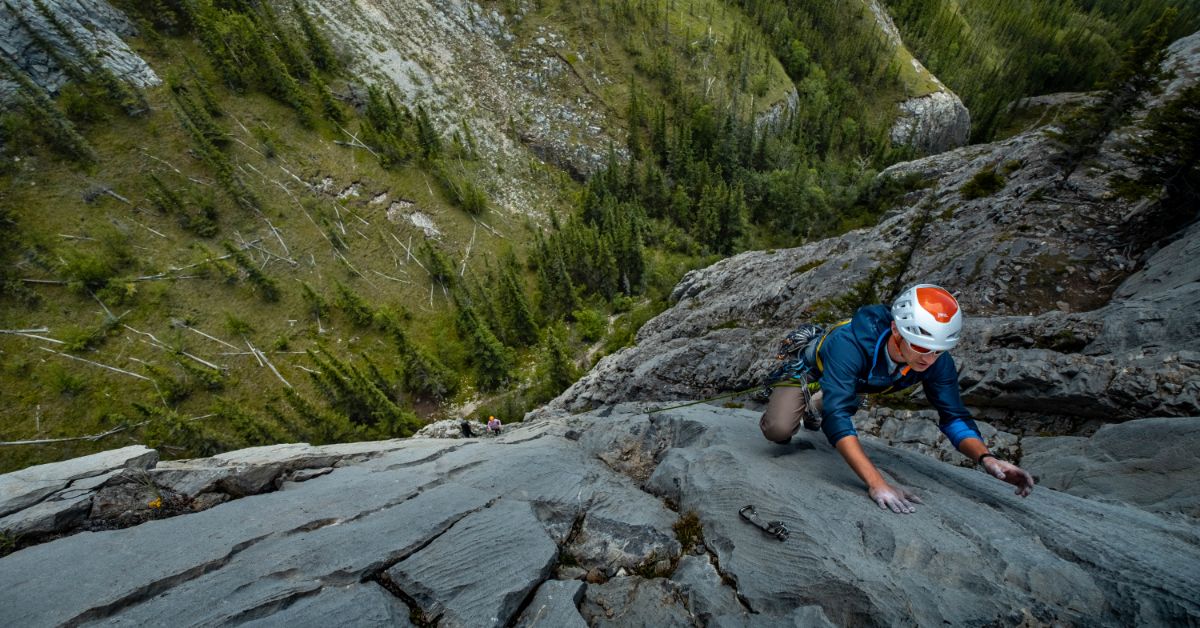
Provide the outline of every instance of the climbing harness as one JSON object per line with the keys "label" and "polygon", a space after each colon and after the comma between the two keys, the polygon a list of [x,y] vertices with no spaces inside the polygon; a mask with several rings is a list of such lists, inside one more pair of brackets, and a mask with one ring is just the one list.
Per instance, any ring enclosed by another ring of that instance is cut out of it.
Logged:
{"label": "climbing harness", "polygon": [[773,388],[788,380],[801,379],[806,403],[810,402],[816,380],[823,368],[820,352],[821,345],[833,330],[851,322],[847,319],[827,330],[816,324],[806,323],[786,335],[782,341],[776,356],[780,364],[765,377],[760,391],[756,392],[755,399],[764,403],[768,401]]}
{"label": "climbing harness", "polygon": [[739,516],[744,520],[748,522],[781,541],[785,541],[789,538],[790,533],[782,521],[775,521],[765,522],[759,517],[758,513],[753,505],[747,505],[739,510]]}

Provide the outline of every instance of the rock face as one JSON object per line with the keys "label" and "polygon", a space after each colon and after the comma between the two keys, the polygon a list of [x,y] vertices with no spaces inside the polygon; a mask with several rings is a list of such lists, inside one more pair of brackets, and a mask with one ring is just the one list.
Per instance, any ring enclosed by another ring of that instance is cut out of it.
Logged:
{"label": "rock face", "polygon": [[[850,470],[820,436],[786,446],[767,443],[757,431],[756,413],[701,405],[649,414],[644,407],[624,405],[591,415],[558,418],[517,426],[500,438],[481,441],[431,438],[356,444],[355,454],[305,446],[234,453],[221,462],[189,461],[196,474],[237,461],[245,468],[295,465],[300,451],[340,458],[329,473],[301,482],[283,479],[275,491],[233,499],[213,508],[116,530],[78,533],[0,557],[0,624],[8,626],[291,624],[489,626],[722,626],[951,624],[1184,625],[1200,621],[1200,530],[1195,520],[1161,516],[1120,502],[1099,502],[1041,488],[1023,501],[993,478],[864,438],[865,447],[886,473],[916,490],[926,501],[914,515],[899,516],[873,506]],[[746,504],[790,528],[791,538],[781,542],[738,518]],[[1149,440],[1179,435],[1179,429],[1155,421],[1138,430]],[[1195,493],[1174,502],[1178,511],[1197,507]]]}
{"label": "rock face", "polygon": [[[136,34],[136,28],[123,13],[115,9],[105,0],[44,0],[44,4],[87,50],[96,56],[103,65],[119,78],[139,87],[160,84],[160,80],[150,67],[124,43],[121,37]],[[51,43],[56,54],[79,63],[84,62],[76,50],[41,13],[33,2],[17,2],[0,5],[0,52],[14,62],[39,85],[51,93],[57,93],[68,78],[52,55],[35,42],[35,36]],[[0,79],[0,101],[8,100],[16,84]]]}
{"label": "rock face", "polygon": [[[965,340],[953,354],[966,401],[986,417],[1020,431],[1094,429],[1101,422],[1153,416],[1198,416],[1200,410],[1200,271],[1193,262],[1200,250],[1200,225],[1185,226],[1163,241],[1147,235],[1161,227],[1154,203],[1122,201],[1108,193],[1108,179],[1127,168],[1113,141],[1106,144],[1092,167],[1077,170],[1065,184],[1050,158],[1057,149],[1040,130],[999,142],[968,147],[893,166],[882,174],[911,184],[899,205],[875,227],[793,249],[747,252],[686,275],[671,294],[675,305],[642,327],[633,346],[606,357],[537,416],[630,400],[696,399],[755,386],[769,370],[780,338],[804,321],[838,321],[852,312],[843,302],[847,293],[873,293],[884,300],[908,283],[929,282],[947,286],[957,294],[967,314]],[[968,198],[961,189],[982,170],[999,173],[1002,188],[988,196]],[[1135,125],[1115,132],[1114,137],[1138,131]],[[1192,63],[1189,59],[1170,58],[1168,63]]]}
{"label": "rock face", "polygon": [[[471,136],[486,161],[501,165],[528,163],[530,153],[581,178],[604,166],[610,145],[624,146],[624,139],[612,123],[607,104],[589,92],[569,60],[590,58],[592,51],[582,43],[569,41],[563,34],[544,29],[528,41],[517,37],[514,23],[497,9],[466,0],[435,2],[420,0],[361,1],[332,3],[305,0],[304,8],[319,19],[338,50],[345,51],[355,75],[393,90],[400,101],[413,108],[422,103],[443,129]],[[488,183],[496,204],[511,210],[541,206],[547,200],[534,197],[535,187],[514,182],[511,170],[506,176],[494,176]],[[518,21],[533,7],[527,3],[511,3]],[[614,80],[601,75],[591,79],[604,84]]]}

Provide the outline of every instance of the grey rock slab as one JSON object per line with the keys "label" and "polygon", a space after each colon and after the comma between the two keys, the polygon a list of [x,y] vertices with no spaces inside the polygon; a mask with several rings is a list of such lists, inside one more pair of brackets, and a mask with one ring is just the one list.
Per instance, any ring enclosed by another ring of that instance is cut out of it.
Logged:
{"label": "grey rock slab", "polygon": [[413,599],[427,618],[438,618],[439,626],[506,626],[528,595],[549,577],[558,554],[557,546],[543,528],[527,501],[501,500],[495,504],[466,517],[419,551],[386,571],[386,576],[395,586]]}
{"label": "grey rock slab", "polygon": [[[628,478],[615,472],[587,450],[565,436],[575,424],[569,421],[541,422],[506,435],[504,440],[471,443],[449,449],[429,464],[443,476],[494,494],[531,503],[537,516],[557,543],[565,542],[579,518],[583,517],[585,533],[580,535],[573,550],[591,566],[598,564],[632,567],[655,555],[660,558],[678,555],[678,543],[673,539],[672,526],[676,517],[657,499],[647,494]],[[386,465],[386,457],[370,463]]]}
{"label": "grey rock slab", "polygon": [[[759,433],[757,412],[700,405],[648,414],[630,404],[578,416],[542,419],[517,431],[512,442],[419,439],[388,453],[335,468],[328,474],[190,514],[106,532],[84,532],[23,549],[0,559],[0,625],[30,627],[70,624],[159,625],[302,624],[332,617],[363,624],[404,609],[373,592],[374,579],[441,626],[514,624],[529,610],[558,562],[559,546],[577,542],[573,523],[603,518],[630,526],[609,531],[612,540],[670,533],[669,518],[633,496],[646,491],[699,517],[708,555],[681,558],[673,580],[625,575],[588,587],[578,613],[589,625],[720,626],[838,625],[1186,625],[1200,623],[1200,529],[1195,520],[1040,488],[1023,500],[997,479],[861,437],[868,454],[890,480],[909,486],[925,499],[915,514],[903,516],[880,510],[867,498],[861,482],[820,435],[803,433],[788,447],[766,442]],[[1153,432],[1148,425],[1130,425],[1135,434],[1105,433],[1096,456],[1146,457],[1169,439],[1187,442],[1182,431]],[[747,503],[789,527],[792,537],[782,543],[737,518]],[[620,503],[645,504],[647,513],[628,512]],[[564,599],[555,599],[555,608],[573,618]],[[364,598],[359,616],[348,608]]]}
{"label": "grey rock slab", "polygon": [[414,626],[409,617],[410,609],[400,600],[377,584],[369,583],[324,586],[312,594],[296,599],[282,600],[281,609],[264,608],[260,612],[270,612],[245,621],[242,625],[258,627],[301,628],[327,628],[331,626],[388,626],[400,628],[410,628]]}
{"label": "grey rock slab", "polygon": [[711,624],[716,617],[723,617],[722,624],[729,625],[737,619],[742,626],[749,618],[749,614],[737,599],[735,590],[726,585],[707,554],[698,556],[686,555],[681,558],[671,580],[679,584],[685,597],[687,607],[690,613],[706,625]]}
{"label": "grey rock slab", "polygon": [[150,473],[155,484],[186,497],[194,497],[203,493],[218,491],[237,497],[256,494],[275,488],[280,481],[289,479],[297,471],[326,469],[347,461],[359,461],[374,458],[399,449],[403,441],[392,440],[379,442],[339,444],[316,447],[303,442],[250,448],[224,453],[209,458],[163,462]]}
{"label": "grey rock slab", "polygon": [[1125,280],[1115,291],[1113,303],[1096,313],[1104,330],[1086,349],[1088,353],[1109,353],[1134,350],[1147,345],[1200,351],[1200,265],[1193,262],[1200,257],[1200,223],[1194,223],[1171,242],[1153,254],[1140,269]]}
{"label": "grey rock slab", "polygon": [[[706,543],[754,613],[785,615],[802,606],[819,605],[833,624],[981,624],[1006,619],[1019,608],[1061,622],[1112,625],[1135,623],[1165,624],[1200,621],[1200,547],[1197,526],[1168,520],[1140,510],[1089,501],[1053,491],[1037,491],[1024,501],[1012,495],[1011,487],[988,476],[862,439],[869,455],[885,474],[916,491],[925,501],[915,514],[903,516],[880,510],[869,501],[861,482],[822,437],[803,437],[804,446],[771,444],[761,437],[755,413],[696,407],[664,412],[677,420],[703,423],[718,435],[711,446],[669,449],[649,482],[650,489],[678,503],[682,512],[695,511],[702,521]],[[738,519],[739,508],[753,503],[764,519],[784,521],[792,535],[783,543]]]}
{"label": "grey rock slab", "polygon": [[48,534],[71,527],[83,521],[91,509],[92,495],[86,494],[62,498],[56,495],[0,519],[0,533],[12,538],[17,538]]}
{"label": "grey rock slab", "polygon": [[28,507],[56,492],[70,486],[73,482],[106,474],[114,470],[129,468],[134,469],[146,469],[154,466],[158,460],[158,453],[139,444],[59,462],[44,464],[0,475],[0,516],[4,516]]}
{"label": "grey rock slab", "polygon": [[586,586],[583,582],[576,580],[548,580],[539,586],[537,592],[516,623],[516,628],[587,628],[587,624],[579,612],[578,608],[583,599]]}
{"label": "grey rock slab", "polygon": [[1082,497],[1127,503],[1154,512],[1174,512],[1200,518],[1200,417],[1175,417],[1138,420],[1102,426],[1092,437],[1030,437],[1023,440],[1024,464],[1035,471],[1042,486]]}
{"label": "grey rock slab", "polygon": [[687,609],[682,591],[677,583],[663,578],[647,579],[635,576],[614,579],[602,584],[589,585],[586,590],[585,600],[580,610],[588,625],[594,628],[638,626],[653,626],[657,628],[685,627],[690,628],[696,624]]}
{"label": "grey rock slab", "polygon": [[[421,550],[429,543],[487,505],[490,497],[471,488],[454,485],[440,485],[398,502],[344,520],[321,519],[295,529],[279,530],[242,548],[220,566],[174,586],[164,592],[105,617],[94,617],[100,623],[136,626],[170,624],[181,608],[188,608],[188,622],[201,625],[227,625],[269,616],[288,608],[291,604],[359,583],[380,573],[386,566]],[[219,604],[201,605],[198,600],[220,600]]]}
{"label": "grey rock slab", "polygon": [[[428,468],[409,468],[403,474],[350,466],[304,483],[287,485],[284,490],[229,502],[195,514],[148,522],[132,528],[102,532],[85,532],[21,550],[0,559],[0,625],[56,625],[79,617],[104,616],[226,565],[244,550],[275,534],[331,525],[399,504],[445,481]],[[61,577],[61,565],[71,565],[71,578]],[[203,601],[195,601],[182,607],[203,606]],[[38,600],[55,599],[53,606]]]}

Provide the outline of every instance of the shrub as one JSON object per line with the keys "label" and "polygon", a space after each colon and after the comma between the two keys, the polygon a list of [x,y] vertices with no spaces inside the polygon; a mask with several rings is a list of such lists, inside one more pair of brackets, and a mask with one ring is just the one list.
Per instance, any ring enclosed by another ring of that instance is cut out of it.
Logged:
{"label": "shrub", "polygon": [[572,314],[575,321],[575,330],[583,341],[590,343],[595,342],[603,338],[607,330],[608,322],[606,318],[602,313],[592,309],[577,310]]}
{"label": "shrub", "polygon": [[489,205],[486,193],[475,183],[470,174],[460,168],[455,172],[443,162],[439,161],[435,163],[434,173],[438,181],[452,203],[472,215],[481,215],[487,211]]}
{"label": "shrub", "polygon": [[993,168],[989,167],[981,170],[974,175],[960,190],[964,199],[975,199],[989,196],[997,192],[1003,188],[1005,183],[1004,177],[996,172]]}
{"label": "shrub", "polygon": [[369,304],[350,288],[340,282],[335,282],[337,293],[335,303],[350,319],[353,324],[358,327],[370,327],[374,321],[374,313]]}

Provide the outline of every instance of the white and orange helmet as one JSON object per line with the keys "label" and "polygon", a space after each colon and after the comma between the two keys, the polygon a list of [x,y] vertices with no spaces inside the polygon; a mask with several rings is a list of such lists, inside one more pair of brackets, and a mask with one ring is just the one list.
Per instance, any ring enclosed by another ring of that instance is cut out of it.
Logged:
{"label": "white and orange helmet", "polygon": [[918,284],[904,290],[893,303],[891,310],[893,318],[902,337],[910,343],[934,351],[946,351],[952,349],[958,342],[962,326],[962,312],[956,299],[946,289],[930,284]]}

